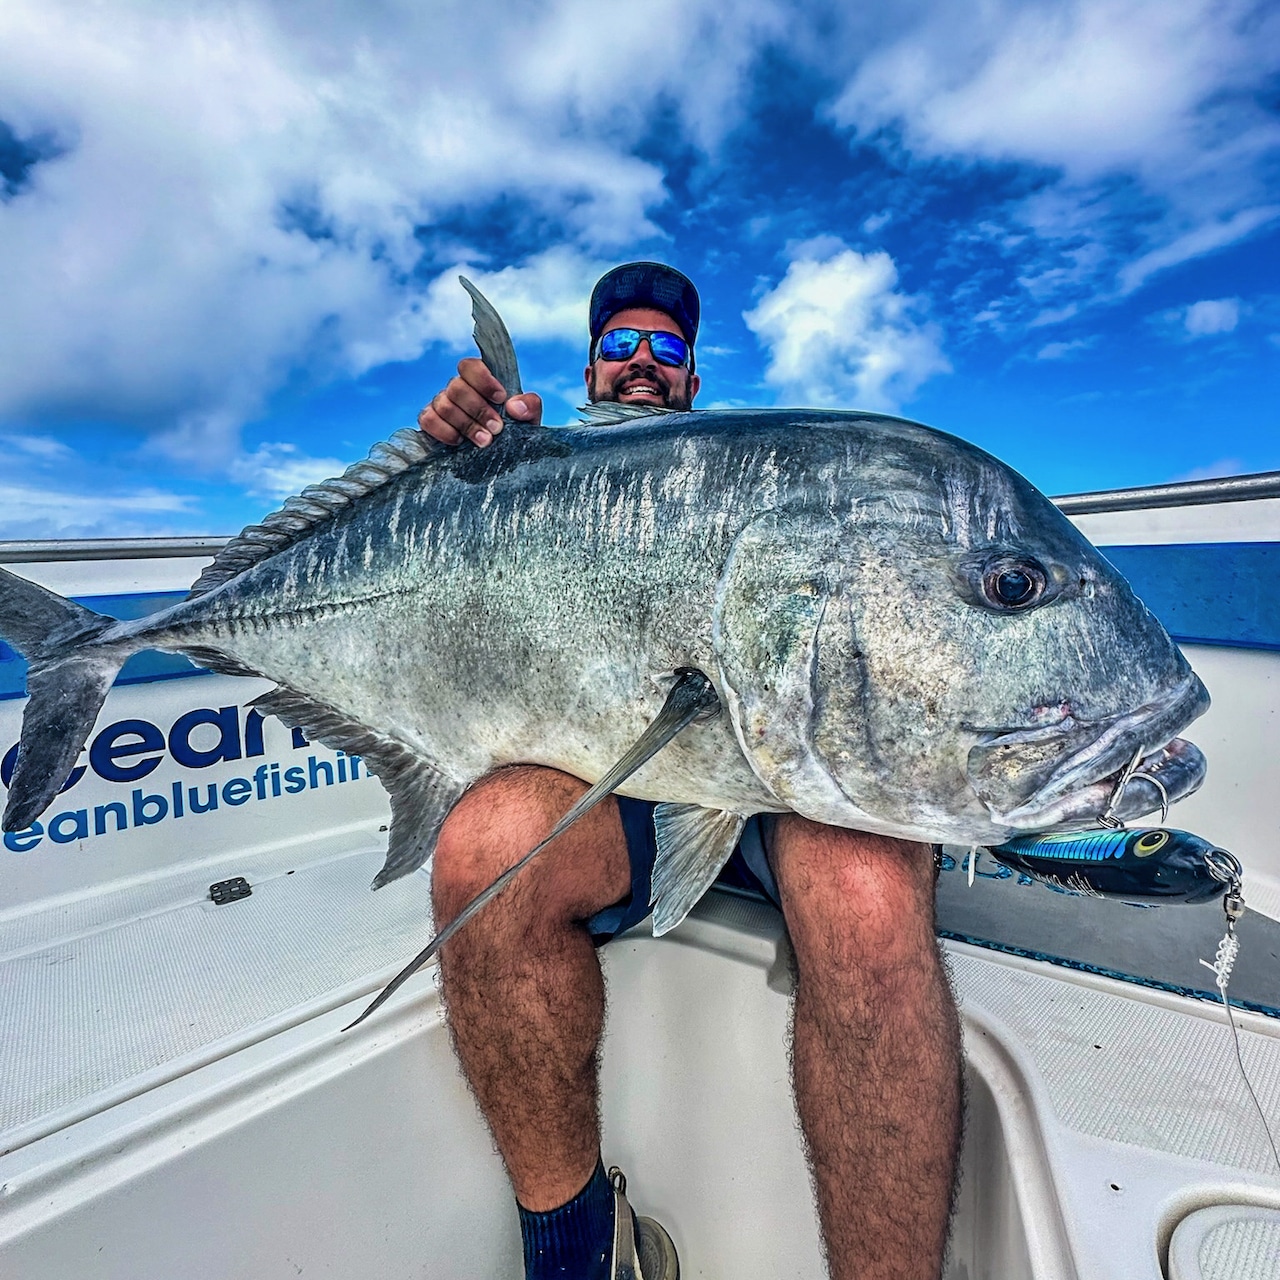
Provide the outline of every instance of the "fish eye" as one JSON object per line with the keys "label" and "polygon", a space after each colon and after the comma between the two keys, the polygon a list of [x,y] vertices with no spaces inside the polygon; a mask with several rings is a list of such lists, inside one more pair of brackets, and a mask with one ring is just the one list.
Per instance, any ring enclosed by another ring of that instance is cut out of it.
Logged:
{"label": "fish eye", "polygon": [[1161,829],[1152,829],[1144,832],[1136,838],[1132,846],[1133,852],[1139,857],[1148,857],[1163,847],[1169,841],[1169,833]]}
{"label": "fish eye", "polygon": [[1039,601],[1044,594],[1048,581],[1048,575],[1042,566],[1033,559],[999,563],[988,569],[983,578],[983,593],[988,604],[1003,610],[1018,610],[1027,608]]}

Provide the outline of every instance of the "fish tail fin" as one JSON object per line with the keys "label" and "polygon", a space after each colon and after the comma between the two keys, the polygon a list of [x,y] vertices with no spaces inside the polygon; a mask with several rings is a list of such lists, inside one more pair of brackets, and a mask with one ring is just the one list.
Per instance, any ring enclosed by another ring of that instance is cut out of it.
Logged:
{"label": "fish tail fin", "polygon": [[10,783],[8,800],[0,826],[6,832],[26,829],[50,804],[70,774],[118,670],[130,652],[129,648],[90,645],[116,622],[66,599],[28,580],[0,568],[0,635],[28,659],[28,703],[24,712],[18,759]]}

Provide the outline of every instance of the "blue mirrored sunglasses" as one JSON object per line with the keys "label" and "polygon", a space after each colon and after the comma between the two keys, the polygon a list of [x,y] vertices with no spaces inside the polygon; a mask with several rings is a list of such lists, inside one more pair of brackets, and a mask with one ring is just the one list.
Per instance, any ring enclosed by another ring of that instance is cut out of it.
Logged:
{"label": "blue mirrored sunglasses", "polygon": [[641,341],[647,340],[654,358],[658,363],[671,367],[681,367],[690,363],[690,347],[680,335],[662,331],[645,331],[629,328],[618,328],[607,332],[600,337],[597,343],[595,358],[611,361],[629,360],[637,351]]}

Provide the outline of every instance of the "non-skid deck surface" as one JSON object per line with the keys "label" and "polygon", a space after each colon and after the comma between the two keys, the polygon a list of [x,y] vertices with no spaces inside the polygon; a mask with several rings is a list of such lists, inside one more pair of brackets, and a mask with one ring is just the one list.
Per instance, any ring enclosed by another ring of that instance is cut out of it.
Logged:
{"label": "non-skid deck surface", "polygon": [[[988,1011],[1033,1060],[1058,1121],[1078,1133],[1280,1179],[1273,1155],[1238,1068],[1224,1011],[1210,1005],[1169,1008],[1131,998],[1122,991],[1092,990],[1042,970],[1030,972],[967,952],[950,954],[950,967],[961,1002]],[[1263,1030],[1240,1030],[1241,1049],[1250,1080],[1272,1128],[1280,1135],[1280,1027],[1258,1020]]]}
{"label": "non-skid deck surface", "polygon": [[[961,1007],[1000,1027],[1000,1034],[1030,1060],[1055,1120],[1076,1133],[1261,1175],[1280,1184],[1280,1172],[1239,1070],[1223,1006],[1188,1000],[1102,977],[1084,975],[965,944],[944,945],[955,992]],[[1247,1074],[1276,1137],[1280,1140],[1280,1021],[1248,1012],[1239,1033]],[[755,936],[781,927],[780,914],[770,905],[744,897],[713,893],[695,907],[695,915]]]}
{"label": "non-skid deck surface", "polygon": [[[141,886],[16,917],[0,925],[0,1023],[4,1029],[5,1087],[0,1093],[0,1149],[33,1137],[138,1080],[154,1082],[157,1073],[180,1071],[290,1018],[316,1012],[331,992],[335,1004],[397,969],[430,937],[429,880],[417,873],[373,893],[369,886],[385,855],[365,836],[361,849],[308,845],[303,862],[297,849],[254,855],[223,871],[189,870]],[[251,896],[220,907],[208,898],[210,880],[244,874],[254,888]]]}

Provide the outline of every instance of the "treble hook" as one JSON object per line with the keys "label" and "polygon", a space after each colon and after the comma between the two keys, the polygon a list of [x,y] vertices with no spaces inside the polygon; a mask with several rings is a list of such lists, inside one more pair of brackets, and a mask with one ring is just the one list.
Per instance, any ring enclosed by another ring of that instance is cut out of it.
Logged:
{"label": "treble hook", "polygon": [[1167,791],[1162,782],[1152,774],[1143,774],[1139,780],[1149,783],[1157,789],[1161,798],[1161,824],[1164,825],[1167,821],[1168,812],[1170,803]]}
{"label": "treble hook", "polygon": [[1097,820],[1100,826],[1114,830],[1121,830],[1125,828],[1125,823],[1114,815],[1114,811],[1120,802],[1124,791],[1140,764],[1143,756],[1141,744],[1137,749],[1133,758],[1123,771],[1111,795],[1103,812]]}

